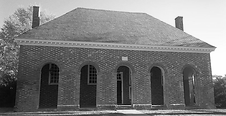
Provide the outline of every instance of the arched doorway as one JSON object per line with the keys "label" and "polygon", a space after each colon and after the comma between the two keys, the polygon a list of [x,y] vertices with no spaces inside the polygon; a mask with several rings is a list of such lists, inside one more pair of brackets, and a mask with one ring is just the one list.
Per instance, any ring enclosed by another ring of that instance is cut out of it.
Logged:
{"label": "arched doorway", "polygon": [[185,67],[183,71],[183,79],[184,91],[184,95],[185,105],[187,106],[191,106],[195,104],[195,85],[194,87],[195,78],[194,80],[195,75],[195,71],[192,67],[188,66],[190,67]]}
{"label": "arched doorway", "polygon": [[161,69],[159,67],[153,66],[155,67],[152,67],[150,72],[151,74],[151,91],[152,105],[164,105],[164,101],[163,90],[163,75]]}
{"label": "arched doorway", "polygon": [[132,95],[131,91],[132,93],[131,88],[131,73],[130,69],[126,66],[120,66],[117,70],[117,104],[120,105],[131,105],[131,96],[132,98],[131,94]]}
{"label": "arched doorway", "polygon": [[59,74],[59,69],[57,65],[52,63],[48,63],[42,67],[41,74],[41,80],[40,91],[40,95],[39,108],[57,108],[58,94],[58,90]]}
{"label": "arched doorway", "polygon": [[96,107],[96,93],[97,77],[97,72],[96,68],[92,65],[86,65],[81,68],[80,83],[80,106],[81,108],[92,107]]}

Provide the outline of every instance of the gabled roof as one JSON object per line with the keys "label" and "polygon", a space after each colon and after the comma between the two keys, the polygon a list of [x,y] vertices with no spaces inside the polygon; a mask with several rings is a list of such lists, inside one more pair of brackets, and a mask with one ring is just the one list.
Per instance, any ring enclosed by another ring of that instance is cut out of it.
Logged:
{"label": "gabled roof", "polygon": [[95,42],[102,43],[109,43],[132,44],[158,46],[172,46],[191,47],[214,48],[215,47],[188,34],[176,28],[153,17],[147,14],[143,13],[136,13],[113,11],[101,10],[81,8],[77,8],[49,22],[28,31],[16,38],[23,39],[48,40],[67,41]]}

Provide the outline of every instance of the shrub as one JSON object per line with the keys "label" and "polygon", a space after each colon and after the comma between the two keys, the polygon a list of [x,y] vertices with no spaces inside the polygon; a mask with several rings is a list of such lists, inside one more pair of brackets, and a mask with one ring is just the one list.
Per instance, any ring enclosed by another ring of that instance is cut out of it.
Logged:
{"label": "shrub", "polygon": [[222,78],[218,78],[214,79],[214,91],[215,103],[217,108],[226,108],[226,77]]}

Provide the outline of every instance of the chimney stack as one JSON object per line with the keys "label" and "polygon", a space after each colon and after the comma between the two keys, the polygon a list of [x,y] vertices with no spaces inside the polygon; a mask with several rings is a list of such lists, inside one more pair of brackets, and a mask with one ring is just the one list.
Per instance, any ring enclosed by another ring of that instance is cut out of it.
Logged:
{"label": "chimney stack", "polygon": [[180,29],[180,30],[184,31],[183,26],[183,17],[181,16],[179,16],[175,18],[175,24],[176,28]]}
{"label": "chimney stack", "polygon": [[32,28],[38,27],[40,23],[39,12],[39,7],[37,6],[33,6],[33,17],[32,24]]}

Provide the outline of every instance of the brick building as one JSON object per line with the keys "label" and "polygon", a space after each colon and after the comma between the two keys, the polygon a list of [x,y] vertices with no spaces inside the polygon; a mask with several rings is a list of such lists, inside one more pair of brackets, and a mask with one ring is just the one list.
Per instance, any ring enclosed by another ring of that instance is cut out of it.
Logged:
{"label": "brick building", "polygon": [[188,34],[183,31],[183,21],[181,16],[175,19],[177,28],[171,26],[151,16],[144,13],[135,13],[112,11],[78,8],[67,13],[45,24],[39,26],[38,7],[34,7],[33,14],[33,29],[17,37],[16,41],[20,44],[19,65],[18,81],[16,103],[15,107],[17,111],[35,111],[45,109],[68,110],[76,110],[83,108],[113,109],[122,107],[141,108],[147,109],[156,107],[175,108],[197,107],[204,108],[214,108],[214,100],[211,71],[210,54],[216,48]]}

